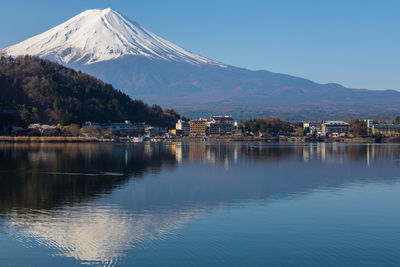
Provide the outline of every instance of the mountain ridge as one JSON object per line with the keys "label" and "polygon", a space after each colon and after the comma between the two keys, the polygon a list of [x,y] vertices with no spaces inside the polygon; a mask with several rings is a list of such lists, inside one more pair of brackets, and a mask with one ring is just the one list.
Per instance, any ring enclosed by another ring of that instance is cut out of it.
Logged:
{"label": "mountain ridge", "polygon": [[[35,53],[35,55],[60,62],[67,66],[93,75],[123,91],[133,98],[137,98],[164,106],[174,106],[181,114],[193,116],[208,116],[214,113],[230,113],[241,119],[258,116],[279,116],[285,119],[347,119],[351,117],[377,117],[390,118],[400,113],[400,92],[393,90],[375,90],[347,88],[335,83],[320,84],[304,78],[262,70],[254,71],[223,64],[187,51],[156,35],[138,24],[127,19],[111,9],[103,10],[88,10],[45,32],[2,51],[14,55]],[[67,41],[58,46],[58,42],[64,38],[72,29],[76,29]],[[35,51],[36,47],[44,47],[46,52]],[[108,30],[112,25],[114,30]]]}

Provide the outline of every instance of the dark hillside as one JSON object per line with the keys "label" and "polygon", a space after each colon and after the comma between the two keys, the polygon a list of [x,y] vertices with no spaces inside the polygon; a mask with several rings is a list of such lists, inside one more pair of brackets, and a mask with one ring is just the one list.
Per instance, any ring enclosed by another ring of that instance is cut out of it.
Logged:
{"label": "dark hillside", "polygon": [[43,60],[37,57],[26,56],[14,58],[2,56],[0,60],[0,118],[2,123],[10,123],[26,125],[32,122],[69,124],[74,123],[81,123],[87,121],[105,122],[109,121],[116,122],[128,120],[135,122],[146,122],[161,126],[172,126],[180,116],[173,110],[163,109],[157,105],[149,106],[140,100],[133,100],[127,95],[118,90],[114,89],[112,85],[104,83],[100,80],[88,75],[47,60]]}

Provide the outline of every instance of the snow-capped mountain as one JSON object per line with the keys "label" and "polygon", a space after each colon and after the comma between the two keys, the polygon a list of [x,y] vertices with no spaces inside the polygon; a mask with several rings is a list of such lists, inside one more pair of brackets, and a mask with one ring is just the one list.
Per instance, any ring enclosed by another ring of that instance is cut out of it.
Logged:
{"label": "snow-capped mountain", "polygon": [[3,50],[4,53],[14,56],[27,54],[34,55],[54,60],[60,63],[67,64],[71,64],[78,63],[83,65],[120,58],[129,55],[143,56],[154,59],[159,59],[171,61],[185,62],[193,64],[201,64],[224,65],[208,59],[190,52],[160,37],[136,23],[127,19],[117,12],[109,8],[103,10],[99,9],[87,10],[83,12],[63,23],[45,32]]}
{"label": "snow-capped mountain", "polygon": [[307,120],[330,119],[345,119],[351,117],[373,117],[390,118],[400,114],[400,92],[392,90],[379,91],[352,89],[336,84],[319,84],[306,79],[267,71],[253,71],[223,64],[192,53],[160,37],[136,23],[127,19],[117,12],[109,8],[104,10],[96,9],[85,11],[62,24],[29,39],[0,51],[12,56],[29,54],[56,61],[62,64],[87,73],[97,77],[126,93],[133,98],[174,108],[185,115],[193,117],[206,116],[218,113],[234,115],[237,119],[246,119],[250,117],[279,116],[285,119]]}

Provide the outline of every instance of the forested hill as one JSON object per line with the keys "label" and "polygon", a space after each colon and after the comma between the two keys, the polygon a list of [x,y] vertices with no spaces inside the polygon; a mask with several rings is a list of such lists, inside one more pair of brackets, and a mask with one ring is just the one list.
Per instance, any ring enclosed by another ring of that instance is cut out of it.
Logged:
{"label": "forested hill", "polygon": [[105,122],[118,122],[129,120],[136,122],[147,122],[154,125],[165,126],[172,126],[180,116],[172,109],[163,109],[157,105],[149,106],[140,100],[133,100],[127,95],[118,90],[114,89],[112,85],[104,83],[100,80],[88,75],[47,60],[43,60],[37,57],[27,56],[13,58],[2,55],[0,61],[0,118],[2,123],[9,123],[10,119],[15,124],[27,125],[32,122],[51,123],[60,123],[64,125],[72,123],[81,123],[86,121]]}

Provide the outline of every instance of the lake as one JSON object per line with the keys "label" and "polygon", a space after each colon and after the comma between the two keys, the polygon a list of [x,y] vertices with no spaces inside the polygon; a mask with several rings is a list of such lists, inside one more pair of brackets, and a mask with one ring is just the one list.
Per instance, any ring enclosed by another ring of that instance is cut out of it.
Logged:
{"label": "lake", "polygon": [[73,144],[0,144],[0,266],[74,266],[87,265],[112,266],[400,266],[400,145],[303,144],[236,143],[199,143]]}

